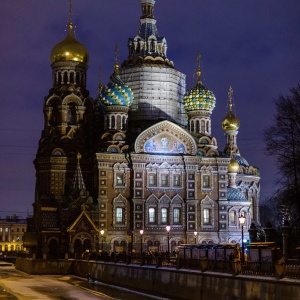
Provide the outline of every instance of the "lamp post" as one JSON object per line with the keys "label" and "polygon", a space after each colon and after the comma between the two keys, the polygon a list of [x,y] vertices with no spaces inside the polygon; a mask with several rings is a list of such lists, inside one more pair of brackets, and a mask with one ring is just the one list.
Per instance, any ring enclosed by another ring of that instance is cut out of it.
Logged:
{"label": "lamp post", "polygon": [[102,230],[100,231],[101,237],[101,252],[103,255],[103,242],[104,230]]}
{"label": "lamp post", "polygon": [[196,245],[197,237],[198,232],[196,231],[194,231],[194,242]]}
{"label": "lamp post", "polygon": [[167,237],[168,251],[168,256],[170,256],[170,249],[169,245],[170,235],[170,231],[171,227],[169,226],[170,225],[166,226],[167,233]]}
{"label": "lamp post", "polygon": [[140,230],[140,252],[142,256],[143,248],[143,236],[144,230]]}
{"label": "lamp post", "polygon": [[243,263],[244,261],[244,234],[243,227],[245,223],[246,218],[242,215],[239,218],[240,226],[241,224],[242,234],[242,255],[241,259]]}

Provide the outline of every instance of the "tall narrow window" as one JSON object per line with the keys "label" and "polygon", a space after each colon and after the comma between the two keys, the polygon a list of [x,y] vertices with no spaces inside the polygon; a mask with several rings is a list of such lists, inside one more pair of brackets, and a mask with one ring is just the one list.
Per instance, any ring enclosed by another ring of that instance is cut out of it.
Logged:
{"label": "tall narrow window", "polygon": [[173,220],[174,224],[180,224],[181,219],[180,216],[180,208],[174,208],[173,213]]}
{"label": "tall narrow window", "polygon": [[230,214],[230,223],[231,225],[235,225],[236,223],[236,212],[235,211],[231,211]]}
{"label": "tall narrow window", "polygon": [[155,208],[149,208],[148,213],[149,211],[149,223],[155,223]]}
{"label": "tall narrow window", "polygon": [[161,186],[165,187],[168,186],[168,175],[164,174],[162,174],[161,177]]}
{"label": "tall narrow window", "polygon": [[204,208],[203,211],[203,224],[209,224],[211,223],[210,216],[210,209],[206,208]]}
{"label": "tall narrow window", "polygon": [[174,175],[173,180],[173,185],[176,187],[180,186],[180,176],[178,175]]}
{"label": "tall narrow window", "polygon": [[251,202],[250,209],[251,219],[254,219],[254,198],[252,197],[250,197],[250,204]]}
{"label": "tall narrow window", "polygon": [[150,174],[149,177],[149,186],[156,186],[156,175],[154,174]]}
{"label": "tall narrow window", "polygon": [[116,223],[123,223],[123,208],[121,208],[117,207],[116,210]]}
{"label": "tall narrow window", "polygon": [[71,124],[75,124],[76,122],[76,109],[74,104],[72,103],[71,103],[68,108],[68,115],[67,113],[68,123]]}
{"label": "tall narrow window", "polygon": [[120,173],[117,173],[116,176],[116,185],[119,186],[123,186],[124,184],[124,174]]}
{"label": "tall narrow window", "polygon": [[209,188],[211,187],[210,176],[208,175],[203,175],[203,178],[202,176],[203,182],[202,187],[205,188]]}
{"label": "tall narrow window", "polygon": [[167,208],[162,208],[161,211],[161,223],[165,223],[165,225],[168,221],[168,212]]}

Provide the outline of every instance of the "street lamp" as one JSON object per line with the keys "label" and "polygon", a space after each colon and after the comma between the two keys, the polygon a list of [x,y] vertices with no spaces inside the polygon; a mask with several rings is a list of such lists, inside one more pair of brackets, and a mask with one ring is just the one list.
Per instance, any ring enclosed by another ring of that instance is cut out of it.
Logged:
{"label": "street lamp", "polygon": [[104,230],[102,230],[100,231],[101,237],[101,252],[103,255],[103,242]]}
{"label": "street lamp", "polygon": [[197,236],[198,232],[196,231],[194,231],[194,242],[196,245]]}
{"label": "street lamp", "polygon": [[167,241],[168,245],[168,256],[170,256],[170,249],[169,245],[170,235],[170,231],[171,227],[168,225],[167,227],[166,225],[167,235],[167,239],[168,243]]}
{"label": "street lamp", "polygon": [[241,224],[242,234],[242,255],[241,259],[243,263],[244,260],[244,234],[243,227],[245,223],[246,219],[242,214],[239,218],[240,226]]}
{"label": "street lamp", "polygon": [[140,230],[140,252],[142,256],[143,248],[143,236],[144,230]]}

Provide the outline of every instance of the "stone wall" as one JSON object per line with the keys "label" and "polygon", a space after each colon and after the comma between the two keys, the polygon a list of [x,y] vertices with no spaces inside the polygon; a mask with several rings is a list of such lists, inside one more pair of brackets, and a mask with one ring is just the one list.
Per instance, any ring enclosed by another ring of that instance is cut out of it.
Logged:
{"label": "stone wall", "polygon": [[116,285],[151,294],[159,295],[174,299],[212,300],[212,298],[226,300],[300,300],[300,284],[299,280],[290,280],[286,279],[280,280],[273,278],[242,276],[233,276],[229,274],[214,273],[186,270],[182,269],[178,270],[169,268],[159,268],[142,266],[86,261],[42,261],[21,259],[17,259],[16,268],[28,273],[35,274],[43,274],[42,271],[46,274],[57,274],[61,271],[65,274],[71,274],[86,278],[86,274],[90,273],[92,279],[109,284]]}

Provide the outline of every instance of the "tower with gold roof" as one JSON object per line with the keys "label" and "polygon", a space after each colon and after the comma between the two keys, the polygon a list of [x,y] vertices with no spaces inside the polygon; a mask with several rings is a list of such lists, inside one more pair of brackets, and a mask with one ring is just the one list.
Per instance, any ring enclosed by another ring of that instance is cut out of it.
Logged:
{"label": "tower with gold roof", "polygon": [[[86,198],[91,202],[90,196],[92,192],[92,172],[91,159],[93,154],[94,126],[94,104],[86,87],[86,82],[89,54],[87,49],[75,37],[74,27],[71,15],[72,11],[70,2],[70,13],[66,37],[53,47],[50,55],[52,72],[52,87],[45,98],[43,107],[44,115],[44,126],[37,153],[34,163],[36,171],[36,182],[34,212],[34,222],[39,234],[39,239],[47,242],[47,236],[41,236],[46,229],[63,227],[61,218],[65,218],[71,221],[76,215],[72,211],[80,209],[79,203],[84,202]],[[44,251],[49,251],[48,246],[44,246]],[[74,182],[81,182],[75,186]],[[80,157],[80,164],[77,158]]]}

